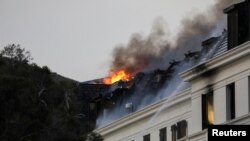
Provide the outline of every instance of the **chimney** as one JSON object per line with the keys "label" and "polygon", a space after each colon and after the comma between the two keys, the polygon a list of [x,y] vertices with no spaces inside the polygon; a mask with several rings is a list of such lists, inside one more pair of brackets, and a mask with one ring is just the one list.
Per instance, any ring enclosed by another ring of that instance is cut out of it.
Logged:
{"label": "chimney", "polygon": [[228,18],[228,50],[229,50],[241,44],[250,40],[250,21],[249,23],[250,17],[250,0],[244,0],[246,1],[236,4],[232,5],[224,10],[224,13],[226,13]]}

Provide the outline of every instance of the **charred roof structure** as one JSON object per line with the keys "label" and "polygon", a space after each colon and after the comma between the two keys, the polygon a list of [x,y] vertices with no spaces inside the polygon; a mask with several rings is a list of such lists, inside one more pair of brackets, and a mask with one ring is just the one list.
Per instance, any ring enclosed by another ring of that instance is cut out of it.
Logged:
{"label": "charred roof structure", "polygon": [[[90,114],[95,113],[93,117],[94,118],[100,117],[97,121],[97,126],[102,126],[114,120],[122,117],[130,113],[138,110],[150,104],[168,96],[172,93],[183,90],[191,86],[187,83],[186,83],[179,77],[179,73],[194,67],[197,67],[197,73],[202,73],[206,71],[206,66],[202,65],[208,60],[220,56],[229,50],[245,42],[250,40],[250,1],[248,0],[241,3],[233,5],[223,11],[228,14],[228,30],[225,29],[219,37],[211,37],[201,43],[200,50],[190,50],[183,54],[183,60],[173,60],[168,62],[168,66],[151,71],[139,72],[129,81],[119,81],[110,85],[101,84],[102,81],[98,81],[99,83],[86,82],[81,84],[81,94],[89,99],[90,106]],[[132,110],[127,110],[128,108],[132,108]]]}
{"label": "charred roof structure", "polygon": [[[128,81],[119,81],[110,85],[102,84],[100,80],[99,83],[88,81],[90,82],[85,82],[79,85],[81,89],[80,91],[83,96],[88,98],[90,106],[90,114],[93,118],[97,118],[98,115],[108,116],[113,114],[111,113],[118,110],[121,112],[118,117],[108,119],[113,120],[119,118],[137,110],[158,100],[156,98],[160,99],[166,97],[166,95],[160,94],[163,88],[172,87],[174,83],[181,83],[178,77],[176,81],[176,76],[183,70],[192,66],[202,61],[206,55],[212,52],[217,44],[218,40],[225,40],[226,31],[221,37],[213,37],[205,41],[206,43],[202,45],[204,46],[201,51],[189,51],[182,56],[186,56],[183,60],[179,61],[174,60],[170,61],[168,66],[164,69],[157,69],[153,71],[147,72],[141,72],[135,75],[132,80]],[[133,108],[133,110],[128,110],[127,106]],[[212,54],[217,53],[216,51]],[[119,109],[116,108],[119,107]]]}
{"label": "charred roof structure", "polygon": [[[111,116],[116,111],[120,112],[119,116],[115,117],[109,117],[110,121],[117,119],[130,113],[138,110],[145,106],[150,104],[167,96],[162,92],[163,88],[166,89],[171,89],[169,93],[173,92],[171,88],[175,88],[177,84],[182,83],[182,81],[177,75],[184,70],[192,67],[221,54],[227,50],[227,31],[223,31],[222,35],[219,37],[212,37],[202,42],[202,47],[200,51],[189,51],[183,55],[184,59],[180,61],[173,60],[169,62],[169,66],[164,69],[157,69],[153,71],[147,72],[141,72],[135,75],[132,80],[128,81],[119,81],[110,85],[102,84],[100,80],[93,82],[89,81],[80,84],[80,91],[83,96],[88,98],[90,106],[90,111],[89,115],[94,119],[101,115],[102,116]],[[184,89],[190,85],[186,84],[182,89],[181,87],[179,91]],[[134,110],[128,110],[128,105],[133,109]],[[109,122],[105,122],[100,125],[108,123]]]}

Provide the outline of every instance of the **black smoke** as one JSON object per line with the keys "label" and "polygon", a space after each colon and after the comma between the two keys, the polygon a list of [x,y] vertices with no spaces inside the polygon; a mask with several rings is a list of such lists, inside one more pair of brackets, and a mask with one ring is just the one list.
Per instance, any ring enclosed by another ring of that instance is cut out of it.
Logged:
{"label": "black smoke", "polygon": [[213,31],[217,28],[218,24],[223,21],[223,9],[239,0],[217,0],[215,4],[210,7],[205,13],[201,13],[193,15],[189,15],[182,19],[179,29],[180,29],[173,41],[170,42],[170,40],[167,35],[169,34],[163,27],[164,23],[160,20],[157,20],[152,32],[148,37],[144,38],[139,34],[133,34],[130,41],[127,45],[121,45],[116,47],[113,52],[113,58],[110,70],[115,71],[122,69],[131,74],[135,74],[140,71],[151,70],[163,66],[168,63],[170,60],[177,59],[181,59],[186,52],[190,50],[197,50],[201,43],[201,41],[210,36]]}

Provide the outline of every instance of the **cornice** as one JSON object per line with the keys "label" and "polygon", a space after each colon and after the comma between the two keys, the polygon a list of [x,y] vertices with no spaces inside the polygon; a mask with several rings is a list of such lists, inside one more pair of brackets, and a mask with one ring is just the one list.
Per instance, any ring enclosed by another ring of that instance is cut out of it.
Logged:
{"label": "cornice", "polygon": [[[167,108],[174,106],[174,105],[179,103],[190,99],[191,101],[191,89],[187,89],[185,90],[172,96],[170,96],[160,101],[150,105],[142,109],[128,115],[113,122],[105,126],[95,129],[95,132],[105,135],[109,133],[124,127],[128,125],[136,122],[146,118],[153,115],[155,113],[167,102],[165,101],[169,102]],[[167,99],[171,99],[170,101]]]}
{"label": "cornice", "polygon": [[181,73],[180,74],[181,78],[185,81],[189,82],[195,79],[205,73],[218,68],[221,67],[222,67],[237,60],[246,56],[250,54],[250,41],[247,42],[226,52],[205,62],[190,69]]}

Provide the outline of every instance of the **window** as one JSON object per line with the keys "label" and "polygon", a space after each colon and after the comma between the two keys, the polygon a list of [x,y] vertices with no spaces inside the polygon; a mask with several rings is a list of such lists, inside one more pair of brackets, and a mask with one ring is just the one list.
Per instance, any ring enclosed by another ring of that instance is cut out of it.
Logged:
{"label": "window", "polygon": [[172,141],[176,141],[177,132],[176,134],[177,127],[175,123],[174,125],[171,126],[172,137]]}
{"label": "window", "polygon": [[208,125],[213,125],[214,123],[214,111],[213,96],[213,92],[210,92],[204,95],[202,95],[202,129],[206,129]]}
{"label": "window", "polygon": [[227,120],[231,120],[235,118],[235,84],[233,83],[226,86],[226,106]]}
{"label": "window", "polygon": [[172,136],[172,141],[177,141],[175,140],[180,139],[186,136],[187,134],[187,124],[186,120],[185,120],[178,122],[178,123],[171,126]]}
{"label": "window", "polygon": [[186,136],[187,127],[187,123],[186,120],[184,120],[177,123],[177,139],[180,139]]}
{"label": "window", "polygon": [[150,141],[150,134],[146,134],[148,135],[143,136],[143,141]]}
{"label": "window", "polygon": [[167,141],[167,132],[166,128],[162,128],[161,130],[160,128],[160,135],[159,133],[160,139],[160,141]]}

